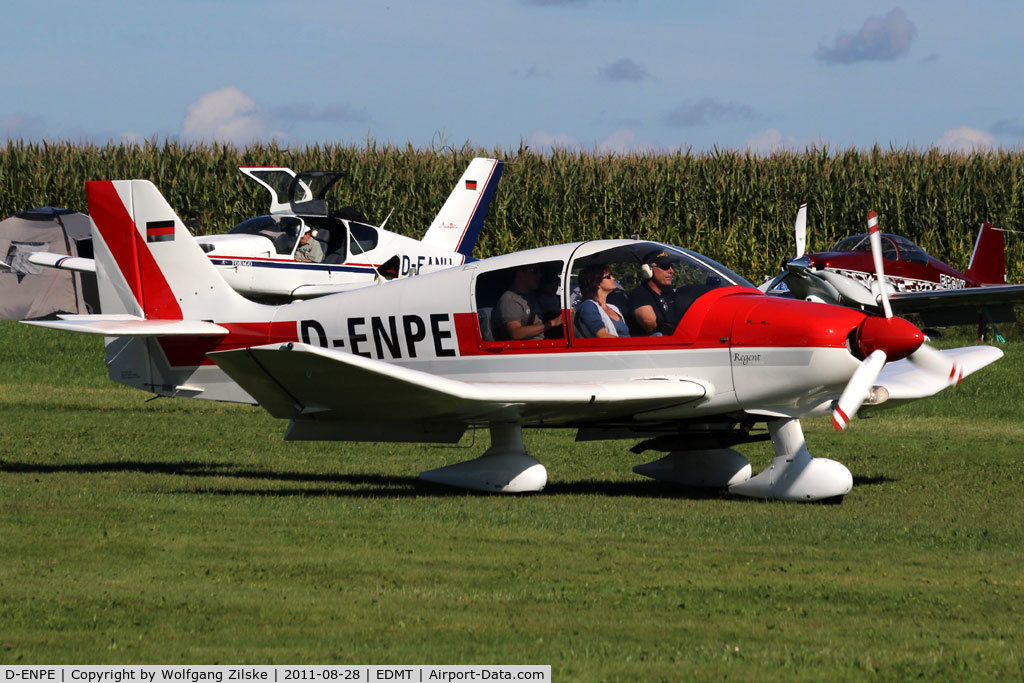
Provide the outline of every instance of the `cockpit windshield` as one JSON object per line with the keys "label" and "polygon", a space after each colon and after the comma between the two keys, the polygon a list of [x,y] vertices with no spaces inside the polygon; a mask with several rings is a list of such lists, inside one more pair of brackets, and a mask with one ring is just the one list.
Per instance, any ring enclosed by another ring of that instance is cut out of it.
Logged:
{"label": "cockpit windshield", "polygon": [[258,235],[268,238],[273,244],[275,253],[290,255],[294,250],[302,225],[302,220],[296,217],[286,216],[264,215],[249,219],[237,225],[227,232],[230,234],[239,234]]}
{"label": "cockpit windshield", "polygon": [[868,234],[862,234],[843,239],[832,248],[832,252],[870,252],[871,248]]}
{"label": "cockpit windshield", "polygon": [[[897,260],[926,265],[929,259],[923,249],[905,237],[888,234],[881,234],[881,240],[883,257],[888,260]],[[835,245],[831,251],[838,252],[871,252],[870,239],[870,234],[862,234],[846,238]]]}
{"label": "cockpit windshield", "polygon": [[923,249],[905,237],[890,234],[889,238],[893,240],[897,247],[899,254],[899,260],[922,264],[927,264],[929,258]]}
{"label": "cockpit windshield", "polygon": [[677,290],[686,287],[699,288],[706,292],[718,287],[739,285],[753,287],[749,281],[714,260],[693,251],[652,242],[641,242],[611,248],[576,259],[573,266],[573,280],[585,267],[595,264],[604,264],[614,268],[615,276],[621,288],[628,290],[639,286],[649,279],[651,264],[655,262],[671,263],[672,280],[670,285]]}
{"label": "cockpit windshield", "polygon": [[691,305],[705,293],[721,287],[738,286],[754,287],[747,280],[715,261],[693,251],[652,242],[638,242],[608,248],[576,258],[571,267],[568,302],[570,309],[577,309],[593,294],[595,274],[603,277],[605,273],[614,280],[615,290],[607,293],[607,301],[624,313],[632,336],[651,333],[638,328],[632,315],[646,284],[653,279],[658,283],[664,308],[664,318],[661,327],[669,334]]}

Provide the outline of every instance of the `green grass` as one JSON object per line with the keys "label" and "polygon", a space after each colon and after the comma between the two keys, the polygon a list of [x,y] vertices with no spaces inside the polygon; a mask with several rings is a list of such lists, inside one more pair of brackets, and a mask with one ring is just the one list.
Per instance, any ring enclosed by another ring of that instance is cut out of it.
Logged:
{"label": "green grass", "polygon": [[[1018,340],[1005,345],[1006,358],[939,397],[855,421],[847,434],[835,434],[825,419],[804,422],[811,452],[849,465],[857,485],[840,506],[769,503],[688,492],[632,475],[631,442],[575,443],[570,431],[527,432],[527,445],[549,468],[549,487],[541,494],[513,497],[464,494],[416,481],[418,471],[465,459],[483,450],[487,434],[468,436],[458,448],[403,445],[284,443],[283,426],[257,408],[148,397],[105,380],[100,341],[4,322],[0,333],[0,663],[550,663],[556,680],[960,678],[1021,678],[1024,584],[1022,369],[1024,349]],[[757,469],[771,461],[767,444],[742,447]]]}

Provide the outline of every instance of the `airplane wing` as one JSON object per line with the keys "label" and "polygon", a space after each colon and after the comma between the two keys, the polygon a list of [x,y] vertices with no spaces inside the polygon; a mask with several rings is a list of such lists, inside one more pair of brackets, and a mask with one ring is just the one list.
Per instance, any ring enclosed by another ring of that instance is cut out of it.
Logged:
{"label": "airplane wing", "polygon": [[[890,398],[879,407],[888,407],[934,395],[949,386],[945,378],[923,370],[906,359],[886,364],[875,384],[885,388]],[[996,361],[1004,355],[1001,349],[990,346],[974,346],[943,350],[940,353],[955,361],[962,369],[965,377]]]}
{"label": "airplane wing", "polygon": [[[1024,285],[985,285],[978,287],[931,290],[916,292],[889,292],[889,298],[892,310],[896,315],[919,314],[926,325],[943,326],[976,324],[982,311],[987,311],[990,322],[1009,322],[1015,320],[1012,307],[1024,304]],[[878,308],[876,296],[870,289],[854,279],[833,272],[800,270],[800,263],[791,263],[787,270],[761,286],[761,290],[773,296],[790,296],[801,299],[812,297],[826,302],[860,306],[874,310]]]}
{"label": "airplane wing", "polygon": [[297,343],[288,343],[211,353],[209,357],[276,418],[354,423],[361,420],[394,422],[433,421],[448,423],[479,424],[506,419],[529,424],[564,424],[601,417],[623,416],[695,402],[714,393],[708,385],[692,379],[681,378],[582,383],[537,382],[482,382],[457,380],[348,353]]}
{"label": "airplane wing", "polygon": [[64,254],[37,251],[30,254],[28,259],[30,263],[41,266],[78,272],[85,272],[96,273],[96,268],[94,259],[81,257],[74,257]]}
{"label": "airplane wing", "polygon": [[935,290],[916,292],[901,292],[890,295],[890,302],[894,313],[918,313],[936,309],[963,308],[980,309],[991,306],[1024,304],[1024,285],[986,285],[985,286],[957,289]]}
{"label": "airplane wing", "polygon": [[193,336],[197,335],[218,336],[227,335],[230,330],[210,322],[190,320],[169,320],[147,319],[128,314],[100,315],[82,314],[84,315],[61,315],[59,320],[21,321],[25,324],[81,333],[109,336],[134,337],[163,336]]}

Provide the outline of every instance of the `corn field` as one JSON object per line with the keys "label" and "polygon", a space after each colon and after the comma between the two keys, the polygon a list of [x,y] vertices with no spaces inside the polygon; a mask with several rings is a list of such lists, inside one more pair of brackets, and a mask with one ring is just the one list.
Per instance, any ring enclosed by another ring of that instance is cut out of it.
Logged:
{"label": "corn field", "polygon": [[[377,225],[393,211],[386,227],[417,238],[422,234],[473,156],[497,157],[508,162],[476,248],[477,257],[574,240],[637,235],[694,249],[720,261],[756,282],[777,271],[781,260],[793,253],[792,226],[799,201],[808,200],[809,250],[823,251],[845,236],[866,230],[865,215],[872,208],[880,214],[883,230],[904,235],[958,269],[965,270],[981,221],[1012,231],[1021,229],[1024,176],[1024,151],[987,151],[968,154],[906,149],[837,150],[817,149],[761,157],[738,151],[615,154],[558,151],[545,155],[523,147],[513,150],[446,147],[437,151],[368,143],[363,147],[319,145],[296,149],[266,143],[241,149],[228,145],[183,145],[175,142],[101,146],[63,142],[28,143],[10,141],[0,147],[0,216],[49,204],[86,212],[85,180],[141,178],[152,180],[183,219],[199,218],[204,234],[223,232],[248,217],[267,212],[266,192],[236,171],[239,165],[285,165],[297,170],[345,170],[349,174],[328,197],[330,207],[355,206]],[[1006,234],[1008,281],[1024,282],[1024,235]]]}

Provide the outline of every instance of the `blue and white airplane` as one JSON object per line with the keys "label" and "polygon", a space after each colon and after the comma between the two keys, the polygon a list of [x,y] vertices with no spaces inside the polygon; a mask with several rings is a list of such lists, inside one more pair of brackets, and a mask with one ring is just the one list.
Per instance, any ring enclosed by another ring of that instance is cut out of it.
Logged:
{"label": "blue and white airplane", "polygon": [[[241,172],[267,189],[270,194],[269,213],[243,221],[226,234],[196,237],[198,244],[230,287],[247,297],[258,301],[279,302],[312,298],[460,265],[469,261],[488,208],[500,179],[503,162],[494,159],[474,158],[420,241],[384,229],[384,225],[372,226],[354,210],[328,211],[325,195],[345,172],[319,171],[296,173],[287,167],[240,167]],[[96,272],[93,259],[39,252],[28,257],[33,264],[75,271]],[[306,231],[320,245],[321,261],[299,261],[296,252]],[[159,226],[150,226],[147,241],[164,240],[172,234]]]}

